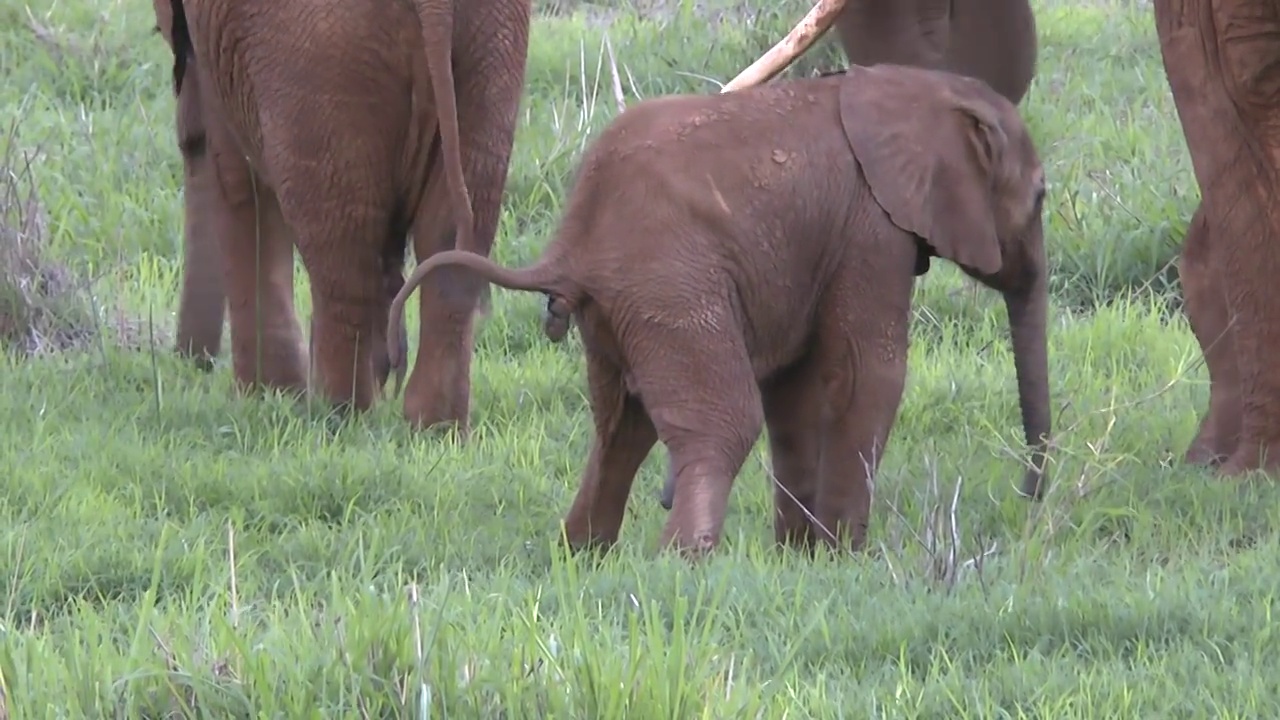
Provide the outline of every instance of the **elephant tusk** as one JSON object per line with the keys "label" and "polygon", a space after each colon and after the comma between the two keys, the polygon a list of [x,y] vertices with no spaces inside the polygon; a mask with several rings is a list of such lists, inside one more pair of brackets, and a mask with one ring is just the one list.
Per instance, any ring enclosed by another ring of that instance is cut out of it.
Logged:
{"label": "elephant tusk", "polygon": [[819,0],[788,34],[748,67],[741,72],[721,89],[721,94],[762,84],[781,72],[811,47],[833,24],[844,7],[846,0]]}

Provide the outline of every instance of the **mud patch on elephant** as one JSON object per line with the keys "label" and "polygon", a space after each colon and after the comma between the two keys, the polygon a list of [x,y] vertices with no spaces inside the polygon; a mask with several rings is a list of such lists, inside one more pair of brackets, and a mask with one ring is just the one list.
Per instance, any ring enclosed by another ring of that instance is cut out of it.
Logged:
{"label": "mud patch on elephant", "polygon": [[[39,196],[33,168],[38,153],[17,150],[15,122],[0,146],[0,348],[19,357],[28,357],[98,345],[105,326],[94,311],[83,282],[68,268],[52,259],[48,250],[48,218]],[[115,312],[117,333],[127,344],[146,339],[147,326]]]}

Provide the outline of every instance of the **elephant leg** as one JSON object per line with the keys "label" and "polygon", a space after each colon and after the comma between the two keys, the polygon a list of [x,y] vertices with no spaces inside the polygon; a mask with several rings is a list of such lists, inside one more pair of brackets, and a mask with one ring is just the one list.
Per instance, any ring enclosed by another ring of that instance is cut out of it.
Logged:
{"label": "elephant leg", "polygon": [[[180,125],[180,142],[184,163],[184,220],[183,239],[184,247],[183,270],[176,336],[176,349],[180,356],[193,358],[201,369],[211,369],[213,358],[220,354],[226,311],[226,297],[220,252],[215,231],[216,218],[219,208],[218,186],[206,147],[206,138],[204,128],[189,121]],[[190,103],[184,96],[179,103]]]}
{"label": "elephant leg", "polygon": [[1167,78],[1186,140],[1214,243],[1211,266],[1221,279],[1234,332],[1233,340],[1240,379],[1241,428],[1239,445],[1219,468],[1221,475],[1233,475],[1255,469],[1280,470],[1280,367],[1272,358],[1280,345],[1280,294],[1274,292],[1275,277],[1280,276],[1280,208],[1274,203],[1280,171],[1280,127],[1273,121],[1280,107],[1274,88],[1280,85],[1280,17],[1272,4],[1256,0],[1155,0],[1154,9],[1157,31]]}
{"label": "elephant leg", "polygon": [[[710,334],[701,331],[665,327],[645,329],[645,347],[669,349],[663,353],[627,352],[636,385],[663,444],[667,447],[676,476],[675,501],[662,533],[662,547],[674,546],[684,555],[696,558],[714,549],[719,544],[731,489],[764,425],[762,401],[747,351],[740,338],[728,338],[729,333]],[[697,356],[682,357],[671,352],[672,348],[697,349]]]}
{"label": "elephant leg", "polygon": [[[446,273],[419,287],[419,344],[405,390],[404,416],[411,426],[420,429],[441,425],[452,425],[465,438],[469,429],[470,369],[473,352],[473,315],[476,311],[477,285],[468,273]],[[413,226],[413,238],[416,261],[420,263],[437,253],[454,247],[455,235],[440,152],[432,151],[432,162],[424,196]]]}
{"label": "elephant leg", "polygon": [[223,266],[229,310],[234,371],[238,386],[246,392],[261,386],[300,393],[307,389],[305,352],[293,302],[293,235],[283,218],[275,195],[252,181],[247,163],[238,154],[222,154],[218,171],[222,193],[207,193],[219,200],[214,214],[223,252]]}
{"label": "elephant leg", "polygon": [[[454,17],[454,78],[463,171],[473,210],[475,247],[462,248],[488,257],[496,235],[524,84],[530,17],[530,3],[518,2],[459,4]],[[473,355],[475,318],[488,310],[489,285],[470,274],[424,285],[420,290],[420,337],[414,367],[406,387],[404,414],[411,426],[422,428],[438,425],[453,426],[464,439],[469,432],[470,374]],[[442,164],[438,158],[433,164],[427,192],[413,227],[416,261],[420,262],[441,250],[452,248],[456,243]]]}
{"label": "elephant leg", "polygon": [[1213,240],[1205,210],[1201,205],[1193,216],[1185,238],[1179,270],[1188,320],[1202,350],[1210,379],[1210,394],[1209,405],[1196,436],[1186,452],[1185,461],[1192,464],[1218,465],[1233,453],[1239,441],[1241,414],[1240,380],[1235,351],[1234,333],[1230,326],[1226,297],[1211,262],[1211,247]]}
{"label": "elephant leg", "polygon": [[813,549],[816,538],[810,516],[814,509],[821,449],[820,426],[814,413],[821,385],[812,363],[806,358],[766,383],[762,390],[763,411],[768,434],[774,485],[774,517],[775,539],[779,545]]}
{"label": "elephant leg", "polygon": [[587,373],[592,412],[595,426],[595,436],[590,456],[578,491],[564,522],[566,540],[572,549],[581,550],[592,547],[606,549],[616,542],[623,522],[625,510],[635,476],[657,439],[653,424],[639,399],[627,392],[621,370],[593,353],[587,352]]}
{"label": "elephant leg", "polygon": [[385,224],[379,222],[335,224],[323,229],[316,227],[299,233],[301,254],[310,278],[313,309],[312,361],[316,383],[326,400],[341,407],[351,407],[358,411],[369,410],[375,401],[377,390],[374,364],[375,346],[381,341],[385,347],[385,331],[376,327],[384,292],[384,276],[376,244],[368,241],[385,233]]}
{"label": "elephant leg", "polygon": [[821,377],[820,402],[810,406],[810,412],[821,417],[821,448],[815,504],[815,534],[832,549],[845,546],[856,552],[864,547],[874,491],[874,479],[896,419],[905,383],[908,340],[906,316],[910,305],[898,306],[893,299],[885,299],[882,305],[857,294],[857,288],[834,289],[831,302],[819,310],[820,327],[813,352],[817,359],[815,376]]}

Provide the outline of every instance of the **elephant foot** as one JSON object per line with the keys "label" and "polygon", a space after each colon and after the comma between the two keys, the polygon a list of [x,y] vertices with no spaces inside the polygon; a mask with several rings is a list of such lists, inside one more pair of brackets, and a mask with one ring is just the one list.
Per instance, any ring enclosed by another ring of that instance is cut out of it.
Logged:
{"label": "elephant foot", "polygon": [[407,396],[405,404],[404,418],[413,430],[438,435],[454,435],[464,442],[468,439],[470,430],[467,405],[460,408],[444,403],[413,403]]}
{"label": "elephant foot", "polygon": [[1183,458],[1185,464],[1209,467],[1217,467],[1228,461],[1239,447],[1239,423],[1226,423],[1226,430],[1220,418],[1231,412],[1238,412],[1238,405],[1215,409],[1215,398],[1211,400],[1210,408],[1203,419],[1199,431],[1188,447]]}
{"label": "elephant foot", "polygon": [[1219,449],[1219,444],[1213,436],[1202,431],[1192,442],[1188,447],[1183,458],[1184,464],[1207,467],[1217,467],[1229,459],[1230,453]]}
{"label": "elephant foot", "polygon": [[697,563],[710,557],[719,544],[719,537],[710,533],[700,533],[688,538],[672,538],[663,545],[669,549],[675,549],[680,557],[691,563]]}
{"label": "elephant foot", "polygon": [[178,349],[179,356],[190,361],[198,371],[207,373],[212,371],[214,367],[214,358],[206,353],[200,352],[190,352],[185,349]]}
{"label": "elephant foot", "polygon": [[616,542],[616,536],[610,537],[600,533],[593,532],[583,523],[572,518],[567,518],[562,524],[562,540],[571,553],[578,554],[602,555],[608,552]]}
{"label": "elephant foot", "polygon": [[308,376],[309,351],[296,327],[292,316],[287,316],[280,324],[282,328],[268,327],[260,338],[253,335],[251,329],[246,333],[236,332],[240,329],[232,325],[232,363],[237,388],[241,396],[274,391],[296,396],[305,396],[309,389]]}
{"label": "elephant foot", "polygon": [[275,358],[264,358],[260,372],[254,372],[257,368],[249,370],[239,367],[236,376],[236,387],[240,396],[249,396],[263,393],[278,392],[290,397],[301,398],[306,396],[309,389],[305,369],[305,362],[300,358],[290,357],[285,359]]}
{"label": "elephant foot", "polygon": [[407,380],[404,396],[403,416],[412,429],[419,431],[440,430],[457,433],[464,441],[469,435],[470,377],[471,373],[472,345],[469,328],[440,330],[441,322],[423,324],[421,337],[434,339],[419,346],[414,367]]}
{"label": "elephant foot", "polygon": [[1260,471],[1272,477],[1280,478],[1280,444],[1273,444],[1269,446],[1259,443],[1244,443],[1218,467],[1217,474],[1221,477],[1235,477],[1256,471]]}
{"label": "elephant foot", "polygon": [[[204,342],[187,336],[191,332],[179,329],[179,340],[175,343],[174,350],[179,357],[192,363],[196,369],[202,372],[208,372],[212,371],[216,359],[220,352],[220,335],[217,343]],[[221,324],[219,324],[219,332],[221,329]]]}
{"label": "elephant foot", "polygon": [[[456,362],[445,368],[448,372],[424,379],[422,369],[416,369],[409,379],[405,394],[403,416],[413,430],[455,433],[464,441],[469,435],[469,408],[470,392],[467,362]],[[437,367],[443,367],[444,363],[436,362]]]}
{"label": "elephant foot", "polygon": [[1188,447],[1183,459],[1184,464],[1198,466],[1216,468],[1228,459],[1227,455],[1217,452],[1207,443],[1194,443]]}

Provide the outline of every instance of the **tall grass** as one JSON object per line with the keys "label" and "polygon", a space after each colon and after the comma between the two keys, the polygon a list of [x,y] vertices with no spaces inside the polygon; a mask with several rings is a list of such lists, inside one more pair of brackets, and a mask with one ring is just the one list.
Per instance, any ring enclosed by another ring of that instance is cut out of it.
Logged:
{"label": "tall grass", "polygon": [[[0,707],[9,717],[565,717],[584,718],[897,717],[1269,717],[1280,702],[1271,619],[1277,596],[1278,493],[1270,484],[1226,483],[1178,464],[1207,396],[1197,345],[1180,314],[1174,257],[1197,193],[1159,59],[1147,2],[1036,0],[1041,46],[1039,74],[1023,106],[1050,176],[1047,229],[1052,271],[1051,367],[1057,432],[1051,496],[1037,507],[1016,497],[1020,449],[1015,383],[1001,304],[941,262],[918,286],[908,391],[881,470],[867,555],[805,559],[771,547],[771,494],[761,445],[734,487],[722,550],[697,568],[657,552],[661,452],[643,467],[620,544],[604,559],[569,556],[558,547],[557,524],[574,493],[591,435],[577,342],[553,347],[539,333],[539,298],[495,291],[493,316],[479,328],[470,442],[412,434],[391,403],[354,422],[332,425],[295,402],[235,398],[226,364],[206,375],[168,352],[181,254],[180,160],[174,143],[166,51],[145,2],[36,0],[0,8],[0,128],[0,157],[31,160],[28,187],[40,209],[40,257],[79,278],[62,296],[100,326],[102,340],[49,353],[6,355],[0,385]],[[618,112],[607,49],[612,49],[624,102],[671,92],[713,92],[803,13],[804,2],[635,0],[627,4],[540,3],[497,257],[510,264],[535,258],[555,223],[581,149]],[[840,65],[839,49],[824,42],[792,74]],[[297,290],[300,309],[310,312],[305,279]]]}

